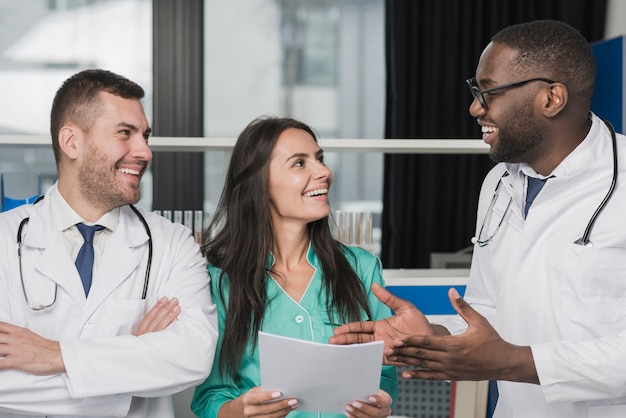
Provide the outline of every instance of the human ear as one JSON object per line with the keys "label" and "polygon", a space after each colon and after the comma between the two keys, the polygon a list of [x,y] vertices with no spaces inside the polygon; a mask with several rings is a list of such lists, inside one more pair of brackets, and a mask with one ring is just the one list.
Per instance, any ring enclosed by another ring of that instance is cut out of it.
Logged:
{"label": "human ear", "polygon": [[554,117],[564,109],[568,102],[569,96],[568,91],[565,85],[561,83],[554,83],[546,87],[545,92],[545,96],[543,111],[546,116],[550,117]]}
{"label": "human ear", "polygon": [[83,143],[82,138],[82,133],[76,126],[70,125],[64,125],[59,131],[58,137],[59,147],[63,155],[72,160],[78,158],[79,152],[81,147]]}

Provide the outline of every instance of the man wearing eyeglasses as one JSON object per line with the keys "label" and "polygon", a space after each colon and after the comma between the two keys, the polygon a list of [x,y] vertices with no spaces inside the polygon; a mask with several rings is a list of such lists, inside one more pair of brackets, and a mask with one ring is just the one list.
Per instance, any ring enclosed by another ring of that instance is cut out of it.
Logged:
{"label": "man wearing eyeglasses", "polygon": [[500,393],[494,417],[610,418],[626,416],[626,231],[623,214],[626,207],[626,167],[626,139],[589,110],[595,77],[595,65],[591,49],[579,32],[562,22],[547,20],[515,25],[498,32],[480,56],[475,78],[467,80],[473,100],[469,110],[481,127],[484,141],[490,145],[490,157],[498,163],[484,180],[479,202],[475,244],[469,282],[463,300],[453,288],[448,296],[459,315],[439,325],[430,324],[416,307],[379,287],[372,289],[397,315],[384,321],[347,324],[337,329],[331,343],[344,344],[382,339],[386,341],[385,362],[418,367],[404,373],[402,377],[435,380],[497,380]]}

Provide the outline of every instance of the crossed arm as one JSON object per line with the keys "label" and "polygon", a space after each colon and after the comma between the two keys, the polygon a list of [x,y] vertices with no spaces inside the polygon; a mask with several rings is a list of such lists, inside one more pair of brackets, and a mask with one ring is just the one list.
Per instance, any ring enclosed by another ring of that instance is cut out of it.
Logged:
{"label": "crossed arm", "polygon": [[[53,375],[66,371],[61,352],[59,342],[44,338],[26,328],[19,327],[5,322],[0,322],[0,371],[10,369],[20,370],[33,375]],[[155,305],[144,317],[133,335],[137,336],[152,332],[163,330],[177,318],[180,312],[177,299],[162,298]]]}
{"label": "crossed arm", "polygon": [[387,364],[416,366],[416,369],[403,372],[403,378],[435,380],[502,380],[540,384],[530,347],[511,344],[502,339],[489,322],[461,298],[455,289],[450,289],[449,294],[450,301],[455,310],[469,325],[464,333],[452,336],[443,326],[430,324],[421,311],[408,301],[398,298],[376,284],[371,288],[378,298],[395,312],[394,316],[383,320],[351,323],[338,327],[329,341],[332,344],[350,344],[381,340],[385,342],[385,360]]}

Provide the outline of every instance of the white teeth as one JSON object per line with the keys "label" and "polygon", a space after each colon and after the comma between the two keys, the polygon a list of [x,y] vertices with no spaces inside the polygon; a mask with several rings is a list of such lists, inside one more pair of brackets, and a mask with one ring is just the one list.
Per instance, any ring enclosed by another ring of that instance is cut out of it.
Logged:
{"label": "white teeth", "polygon": [[118,170],[122,173],[126,174],[139,175],[140,173],[140,171],[134,170],[127,168],[121,168]]}
{"label": "white teeth", "polygon": [[481,129],[482,133],[492,133],[498,130],[496,127],[492,126],[482,126]]}
{"label": "white teeth", "polygon": [[326,188],[320,188],[322,189],[318,189],[307,192],[303,195],[306,197],[309,197],[326,194],[328,193],[328,189]]}

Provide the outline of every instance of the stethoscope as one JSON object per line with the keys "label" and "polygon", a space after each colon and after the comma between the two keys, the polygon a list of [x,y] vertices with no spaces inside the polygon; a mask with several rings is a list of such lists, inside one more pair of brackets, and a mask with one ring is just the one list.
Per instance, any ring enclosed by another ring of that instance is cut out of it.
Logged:
{"label": "stethoscope", "polygon": [[[608,191],[606,195],[591,217],[581,237],[573,243],[584,246],[593,246],[590,240],[590,235],[594,224],[597,218],[604,208],[610,199],[614,191],[618,176],[618,163],[617,152],[616,133],[611,123],[606,120],[603,120],[611,133],[613,162],[613,174],[611,183]],[[513,199],[510,198],[501,218],[493,232],[485,239],[481,239],[484,227],[493,212],[493,208],[498,198],[501,184],[504,178],[510,174],[506,170],[497,183],[492,199],[484,217],[477,237],[472,238],[472,242],[481,247],[488,245],[497,234],[511,205]]]}
{"label": "stethoscope", "polygon": [[[58,286],[55,282],[54,296],[51,303],[47,304],[33,305],[30,300],[27,293],[23,276],[22,263],[22,233],[24,226],[28,223],[30,218],[26,216],[20,223],[17,232],[17,249],[19,264],[19,271],[22,288],[25,300],[30,309],[36,311],[43,310],[51,307],[56,303]],[[148,259],[146,265],[146,269],[142,294],[141,299],[146,299],[147,292],[151,267],[153,247],[152,246],[152,238],[151,231],[146,220],[140,212],[132,204],[127,205],[131,208],[143,225],[148,237]],[[33,204],[37,203],[44,198],[42,194]]]}

